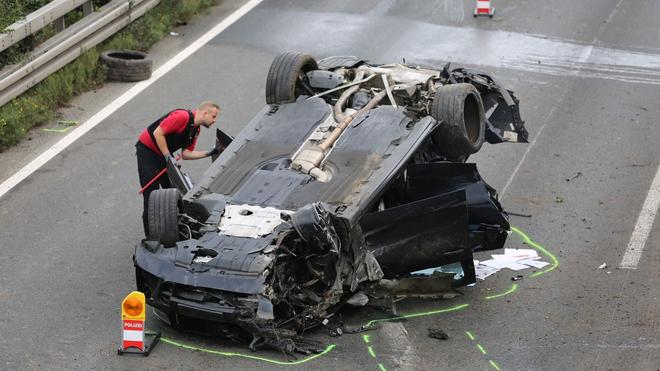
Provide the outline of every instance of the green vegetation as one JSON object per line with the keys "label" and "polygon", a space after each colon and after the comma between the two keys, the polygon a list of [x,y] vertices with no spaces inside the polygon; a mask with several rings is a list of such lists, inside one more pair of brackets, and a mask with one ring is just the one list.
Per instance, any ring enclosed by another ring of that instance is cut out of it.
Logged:
{"label": "green vegetation", "polygon": [[[145,51],[169,32],[172,27],[187,21],[201,10],[218,3],[220,0],[161,0],[159,5],[101,44],[81,56],[75,61],[53,74],[25,93],[0,108],[0,152],[18,142],[31,127],[53,120],[56,110],[76,95],[102,84],[105,79],[105,70],[98,57],[104,50],[119,49],[129,49]],[[4,29],[13,22],[49,2],[45,0],[1,0],[0,7],[0,29]],[[24,55],[24,50],[12,51],[8,49],[0,53],[0,67],[5,63],[15,63],[16,59],[15,55],[8,59],[7,55],[14,53]],[[96,5],[107,3],[109,1],[95,1]],[[80,16],[75,14],[71,17]]]}
{"label": "green vegetation", "polygon": [[[0,32],[8,32],[6,29],[13,23],[22,19],[29,14],[48,4],[51,0],[1,0],[0,6]],[[18,43],[0,53],[0,69],[7,65],[21,62],[24,58],[26,53],[55,34],[55,27],[49,26],[27,37]],[[71,12],[65,16],[65,24],[72,24],[79,20],[83,16],[82,9],[80,8]],[[108,3],[111,0],[93,0],[94,7],[98,8]]]}

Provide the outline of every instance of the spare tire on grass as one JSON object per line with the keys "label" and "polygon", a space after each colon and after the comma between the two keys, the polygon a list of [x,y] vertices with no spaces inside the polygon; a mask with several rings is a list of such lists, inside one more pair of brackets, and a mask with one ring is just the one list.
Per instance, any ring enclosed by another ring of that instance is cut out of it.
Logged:
{"label": "spare tire on grass", "polygon": [[152,60],[148,58],[148,54],[139,51],[123,50],[111,50],[102,53],[101,58],[102,62],[107,66],[107,78],[114,81],[131,82],[145,80],[151,78],[152,68]]}

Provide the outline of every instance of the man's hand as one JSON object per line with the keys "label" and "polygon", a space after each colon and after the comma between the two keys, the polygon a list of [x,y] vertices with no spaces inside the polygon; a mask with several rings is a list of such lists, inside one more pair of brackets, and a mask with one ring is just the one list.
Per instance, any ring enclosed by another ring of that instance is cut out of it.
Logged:
{"label": "man's hand", "polygon": [[174,156],[170,153],[169,154],[165,156],[166,160],[167,161],[165,162],[170,161],[175,165],[180,168],[181,166],[181,165]]}
{"label": "man's hand", "polygon": [[219,155],[220,151],[218,147],[217,146],[212,149],[208,151],[207,150],[206,156],[209,157],[217,155]]}

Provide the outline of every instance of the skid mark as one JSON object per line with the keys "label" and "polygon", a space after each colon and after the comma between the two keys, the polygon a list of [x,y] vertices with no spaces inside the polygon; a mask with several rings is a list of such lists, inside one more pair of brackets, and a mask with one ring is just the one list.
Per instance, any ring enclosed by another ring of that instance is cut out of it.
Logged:
{"label": "skid mark", "polygon": [[[587,43],[548,36],[497,30],[489,30],[460,26],[442,25],[385,14],[376,19],[368,14],[355,14],[301,11],[275,12],[257,9],[252,15],[261,23],[270,22],[285,25],[276,36],[268,34],[268,29],[256,30],[255,38],[262,45],[281,45],[280,49],[294,50],[309,47],[307,40],[312,39],[323,45],[322,56],[347,54],[346,45],[353,45],[352,53],[371,48],[372,40],[368,43],[355,40],[355,35],[375,34],[380,39],[387,40],[387,50],[378,51],[379,63],[398,61],[403,57],[416,56],[408,62],[436,65],[449,61],[453,63],[496,67],[563,77],[592,78],[640,84],[660,85],[660,54],[597,46],[597,40]],[[445,0],[444,13],[451,20],[457,22],[464,12],[463,7],[458,11],[458,2]],[[313,25],[302,22],[298,24],[291,23],[289,19],[315,19]],[[332,32],[338,25],[348,29],[341,33]],[[364,58],[375,58],[372,54]]]}

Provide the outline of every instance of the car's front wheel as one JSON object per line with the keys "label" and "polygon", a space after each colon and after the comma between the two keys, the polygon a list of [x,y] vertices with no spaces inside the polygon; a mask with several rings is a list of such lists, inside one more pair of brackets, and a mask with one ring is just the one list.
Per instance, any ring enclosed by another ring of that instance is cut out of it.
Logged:
{"label": "car's front wheel", "polygon": [[441,123],[432,136],[433,142],[438,146],[438,150],[450,160],[463,161],[470,155],[479,151],[484,141],[485,129],[485,115],[482,100],[478,91],[473,85],[466,83],[444,85],[438,89],[431,105],[431,115]]}
{"label": "car's front wheel", "polygon": [[286,52],[278,55],[273,61],[268,72],[266,86],[266,104],[280,104],[294,102],[299,95],[312,95],[313,91],[309,84],[306,73],[318,69],[317,63],[311,55],[299,52]]}
{"label": "car's front wheel", "polygon": [[155,190],[150,194],[148,206],[149,238],[161,242],[165,247],[174,246],[178,239],[178,214],[181,195],[177,189],[173,188]]}

